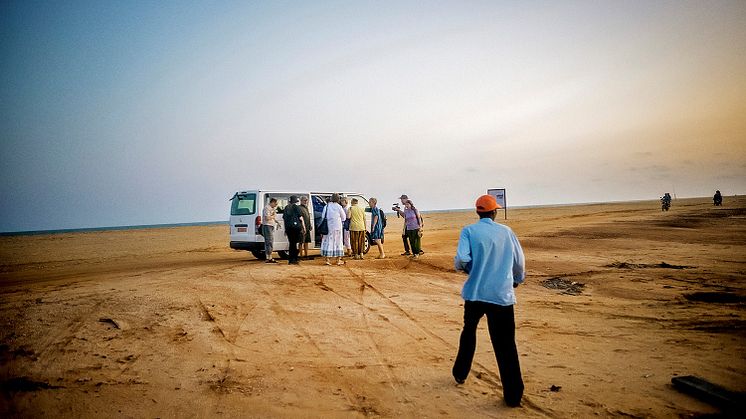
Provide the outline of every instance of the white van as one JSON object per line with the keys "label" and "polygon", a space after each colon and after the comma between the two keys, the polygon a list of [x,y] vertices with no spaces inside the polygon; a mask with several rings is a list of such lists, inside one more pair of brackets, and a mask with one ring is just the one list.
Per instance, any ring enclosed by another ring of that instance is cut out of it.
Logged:
{"label": "white van", "polygon": [[[231,199],[230,224],[230,245],[232,249],[249,251],[257,258],[261,260],[266,259],[264,248],[264,239],[261,234],[262,210],[269,202],[270,198],[276,198],[278,203],[276,209],[277,213],[276,217],[279,227],[274,234],[273,250],[283,259],[288,257],[288,240],[284,230],[282,215],[291,195],[308,197],[312,207],[312,231],[310,248],[319,249],[321,244],[321,235],[316,233],[316,226],[320,223],[322,212],[327,200],[333,194],[329,192],[284,191],[246,190],[236,192]],[[366,226],[370,226],[371,219],[368,199],[360,193],[340,193],[340,196],[346,197],[350,202],[352,198],[358,198],[358,205],[366,210]],[[369,232],[366,232],[364,253],[368,252],[371,245]]]}

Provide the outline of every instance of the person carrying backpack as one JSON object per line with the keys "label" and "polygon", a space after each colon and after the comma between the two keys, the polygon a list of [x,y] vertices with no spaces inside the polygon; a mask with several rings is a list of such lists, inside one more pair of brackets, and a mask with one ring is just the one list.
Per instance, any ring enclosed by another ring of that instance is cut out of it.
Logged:
{"label": "person carrying backpack", "polygon": [[289,200],[290,204],[285,207],[283,214],[283,218],[286,234],[288,238],[289,248],[289,264],[299,264],[298,253],[299,255],[298,245],[305,234],[306,228],[301,209],[299,208],[298,204],[299,200],[297,196],[292,195]]}
{"label": "person carrying backpack", "polygon": [[377,198],[370,198],[369,202],[371,209],[371,228],[370,235],[371,241],[377,245],[379,252],[378,259],[383,259],[386,257],[383,246],[384,232],[384,224],[383,220],[384,218],[383,211],[377,207]]}

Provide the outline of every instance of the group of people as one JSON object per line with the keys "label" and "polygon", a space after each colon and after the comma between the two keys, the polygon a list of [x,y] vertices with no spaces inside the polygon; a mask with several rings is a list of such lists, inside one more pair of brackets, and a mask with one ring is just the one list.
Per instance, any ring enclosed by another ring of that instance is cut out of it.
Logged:
{"label": "group of people", "polygon": [[[462,228],[454,261],[455,269],[469,274],[461,293],[464,303],[464,323],[452,372],[454,380],[460,385],[465,383],[470,371],[475,351],[477,327],[482,317],[487,316],[488,329],[503,387],[503,396],[507,405],[513,407],[520,406],[524,388],[515,338],[515,320],[513,307],[516,302],[514,289],[525,280],[525,259],[520,243],[511,229],[494,221],[500,206],[492,195],[482,195],[475,204],[479,222]],[[366,229],[364,209],[360,207],[357,199],[351,199],[349,208],[345,199],[334,193],[322,212],[322,223],[326,222],[326,233],[322,237],[321,253],[326,259],[325,263],[343,265],[346,246],[355,259],[362,259]],[[307,256],[307,244],[311,242],[310,232],[311,220],[307,197],[291,196],[282,216],[290,247],[289,264],[298,264],[299,247]],[[404,207],[403,211],[397,204],[392,209],[404,218],[403,239],[406,253],[417,259],[422,252],[420,242],[424,223],[421,215],[406,194],[399,197]],[[379,249],[379,258],[386,258],[383,247],[385,216],[377,205],[377,199],[370,198],[371,215],[370,236]],[[264,235],[267,263],[277,263],[272,257],[272,238],[277,200],[273,197],[264,209],[262,231]],[[349,230],[349,239],[345,240],[345,230]]]}
{"label": "group of people", "polygon": [[[308,197],[303,195],[300,199],[294,195],[289,197],[289,203],[286,207],[283,213],[283,222],[288,239],[289,245],[289,264],[299,264],[299,256],[308,256],[308,245],[311,241],[311,231],[310,227],[311,223],[310,212],[308,206]],[[262,214],[261,234],[264,239],[266,263],[278,263],[272,256],[274,243],[274,232],[279,226],[276,219],[276,208],[278,204],[277,199],[272,197],[264,208]]]}
{"label": "group of people", "polygon": [[[341,197],[338,193],[333,193],[321,214],[321,224],[326,223],[326,234],[322,234],[321,254],[325,259],[325,265],[344,265],[343,256],[352,256],[355,260],[363,259],[367,228],[365,220],[365,210],[359,206],[358,198],[353,198],[348,202],[347,198]],[[376,244],[379,250],[379,259],[386,258],[383,247],[384,230],[383,213],[377,206],[377,199],[372,197],[369,201],[371,212],[371,218],[370,233],[371,241]]]}
{"label": "group of people", "polygon": [[[348,199],[334,192],[329,199],[321,214],[321,223],[325,223],[325,234],[322,234],[321,247],[321,254],[325,259],[325,265],[344,265],[343,257],[347,256],[360,261],[364,258],[366,234],[369,230],[371,243],[376,245],[379,252],[378,259],[387,258],[383,247],[386,222],[385,213],[378,207],[376,198],[370,198],[369,202],[371,215],[370,227],[366,226],[365,209],[360,206],[357,198]],[[299,264],[299,257],[308,257],[308,248],[311,241],[311,212],[307,196],[298,197],[294,195],[289,197],[289,203],[283,211],[283,222],[289,245],[289,264]],[[392,208],[404,221],[402,236],[404,247],[404,255],[416,259],[425,252],[421,249],[421,238],[423,234],[424,219],[407,195],[401,195],[399,199],[404,206],[403,211],[398,204]],[[276,217],[277,199],[271,197],[262,214],[261,234],[264,238],[266,263],[278,263],[272,256],[274,244],[274,230],[279,226]]]}

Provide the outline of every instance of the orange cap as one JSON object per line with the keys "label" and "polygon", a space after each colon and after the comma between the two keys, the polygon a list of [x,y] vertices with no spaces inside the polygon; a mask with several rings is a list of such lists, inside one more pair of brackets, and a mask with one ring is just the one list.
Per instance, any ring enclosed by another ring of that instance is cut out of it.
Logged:
{"label": "orange cap", "polygon": [[494,197],[490,195],[482,195],[477,199],[476,204],[476,208],[478,212],[488,212],[497,209],[501,208]]}

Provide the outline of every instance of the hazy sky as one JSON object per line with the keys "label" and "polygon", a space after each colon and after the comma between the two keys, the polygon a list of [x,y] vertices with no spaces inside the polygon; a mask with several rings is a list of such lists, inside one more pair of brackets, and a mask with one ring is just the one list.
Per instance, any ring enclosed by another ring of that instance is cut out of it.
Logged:
{"label": "hazy sky", "polygon": [[710,196],[718,188],[726,195],[746,193],[746,1],[583,1],[579,2],[357,1],[262,2],[236,1],[7,1],[0,2],[0,231],[223,220],[228,218],[229,198],[236,190],[256,187],[282,189],[349,190],[376,196],[385,207],[406,192],[422,210],[471,207],[476,197],[490,187],[506,187],[509,204],[524,205],[656,198],[667,191],[682,196]]}

